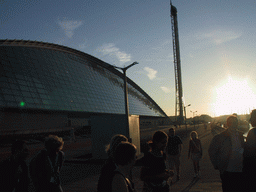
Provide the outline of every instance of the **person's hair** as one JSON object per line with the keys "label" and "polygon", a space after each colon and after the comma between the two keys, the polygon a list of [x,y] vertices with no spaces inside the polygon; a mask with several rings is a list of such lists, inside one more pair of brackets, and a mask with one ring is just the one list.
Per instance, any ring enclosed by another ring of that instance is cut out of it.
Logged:
{"label": "person's hair", "polygon": [[26,141],[22,140],[17,140],[13,142],[11,149],[11,153],[14,154],[15,154],[15,152],[19,151],[17,150],[22,150],[23,149],[23,145],[26,144]]}
{"label": "person's hair", "polygon": [[63,139],[62,138],[55,135],[50,135],[47,137],[46,138],[44,143],[46,150],[53,150],[57,149],[62,150],[64,143]]}
{"label": "person's hair", "polygon": [[156,147],[156,143],[158,143],[164,139],[168,139],[168,136],[165,132],[161,131],[156,131],[153,136],[152,141],[153,142],[148,142],[151,149],[155,148]]}
{"label": "person's hair", "polygon": [[230,115],[227,119],[227,126],[229,127],[235,125],[233,126],[238,125],[238,120],[237,116],[233,115]]}
{"label": "person's hair", "polygon": [[118,144],[114,152],[114,161],[117,165],[121,165],[123,166],[129,164],[134,158],[136,154],[136,146],[134,144],[127,142],[122,142]]}
{"label": "person's hair", "polygon": [[106,151],[108,155],[108,157],[113,158],[113,153],[115,150],[115,149],[118,145],[120,143],[123,141],[128,141],[127,137],[123,135],[120,134],[114,135],[111,139],[110,143],[107,145],[106,146],[105,152]]}
{"label": "person's hair", "polygon": [[198,133],[196,131],[192,131],[190,135],[190,139],[193,140],[193,137],[191,136],[195,135],[197,140],[198,138]]}
{"label": "person's hair", "polygon": [[253,127],[255,127],[256,125],[256,109],[254,109],[253,111],[252,109],[250,120],[249,120]]}
{"label": "person's hair", "polygon": [[169,130],[170,133],[172,131],[175,132],[175,128],[171,127]]}

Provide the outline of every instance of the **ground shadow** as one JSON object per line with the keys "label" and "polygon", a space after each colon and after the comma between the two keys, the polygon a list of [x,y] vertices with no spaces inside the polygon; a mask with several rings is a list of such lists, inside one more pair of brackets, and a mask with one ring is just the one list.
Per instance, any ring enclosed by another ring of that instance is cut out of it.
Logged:
{"label": "ground shadow", "polygon": [[195,178],[193,178],[193,179],[189,185],[184,189],[183,188],[182,192],[189,192],[189,191],[199,180],[199,178],[197,177]]}

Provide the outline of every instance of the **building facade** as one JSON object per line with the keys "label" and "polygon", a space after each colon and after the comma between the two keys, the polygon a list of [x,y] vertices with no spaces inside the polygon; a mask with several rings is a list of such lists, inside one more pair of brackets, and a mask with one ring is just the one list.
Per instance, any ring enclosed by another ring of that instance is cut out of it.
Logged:
{"label": "building facade", "polygon": [[[44,130],[57,129],[74,126],[85,126],[90,124],[90,114],[125,114],[123,74],[114,68],[109,64],[83,52],[67,47],[54,44],[34,41],[14,40],[0,40],[0,126],[2,132],[10,132],[30,130]],[[156,117],[168,117],[165,113],[153,100],[153,99],[131,80],[127,77],[128,89],[129,111],[131,115],[149,116]]]}

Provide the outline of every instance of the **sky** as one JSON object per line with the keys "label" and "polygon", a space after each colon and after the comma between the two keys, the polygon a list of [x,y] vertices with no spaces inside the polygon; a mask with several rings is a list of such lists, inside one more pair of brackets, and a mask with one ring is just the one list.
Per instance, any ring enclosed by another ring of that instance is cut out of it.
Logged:
{"label": "sky", "polygon": [[[112,65],[123,67],[136,61],[140,63],[127,70],[127,76],[143,89],[169,116],[175,115],[175,105],[176,101],[171,20],[170,13],[170,0],[75,0],[71,1],[63,0],[0,0],[0,39],[18,39],[40,41],[62,45],[87,53]],[[226,115],[232,113],[245,114],[256,107],[256,47],[256,11],[256,0],[196,0],[192,1],[184,0],[172,0],[172,4],[178,9],[178,25],[181,61],[181,70],[183,93],[183,99],[186,107],[187,117],[206,114],[212,116]]]}

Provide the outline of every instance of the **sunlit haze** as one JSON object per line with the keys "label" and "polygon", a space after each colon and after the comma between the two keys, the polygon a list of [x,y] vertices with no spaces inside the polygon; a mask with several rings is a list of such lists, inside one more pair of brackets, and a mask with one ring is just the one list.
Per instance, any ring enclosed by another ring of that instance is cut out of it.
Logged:
{"label": "sunlit haze", "polygon": [[256,96],[249,85],[246,79],[235,80],[231,77],[229,77],[226,82],[213,90],[214,97],[215,101],[212,106],[213,113],[217,116],[235,113],[242,114],[250,113],[250,110],[256,107]]}
{"label": "sunlit haze", "polygon": [[[62,45],[82,51],[98,58],[110,64],[123,67],[136,61],[140,63],[127,70],[127,76],[137,84],[170,116],[175,114],[175,80],[173,58],[172,34],[170,12],[170,0],[160,0],[156,1],[136,0],[132,1],[128,0],[107,0],[103,1],[87,0],[66,1],[58,0],[35,0],[31,1],[23,0],[10,0],[0,2],[0,39],[19,39],[40,41]],[[195,115],[206,114],[213,116],[233,113],[244,114],[256,107],[255,99],[256,93],[256,46],[255,25],[256,17],[256,0],[232,0],[214,1],[210,0],[184,1],[172,0],[173,5],[178,9],[178,25],[181,61],[181,70],[184,99],[186,105],[191,104],[186,110],[188,119],[194,114],[189,111],[198,111]]]}

